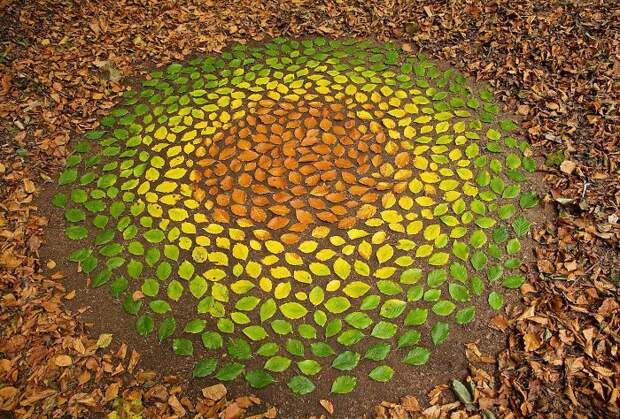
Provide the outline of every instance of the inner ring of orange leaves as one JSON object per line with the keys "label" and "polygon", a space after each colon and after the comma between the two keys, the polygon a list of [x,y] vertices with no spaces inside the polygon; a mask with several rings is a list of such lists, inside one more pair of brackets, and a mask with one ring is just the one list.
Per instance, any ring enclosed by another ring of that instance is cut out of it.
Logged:
{"label": "inner ring of orange leaves", "polygon": [[382,126],[372,120],[366,125],[342,104],[298,101],[294,103],[286,101],[261,100],[254,106],[249,107],[246,116],[225,130],[218,132],[211,138],[204,140],[204,147],[196,153],[198,158],[191,175],[194,199],[204,201],[208,196],[216,202],[211,215],[215,222],[229,224],[234,216],[250,225],[265,224],[271,231],[283,230],[281,237],[284,242],[292,244],[299,240],[299,234],[314,224],[322,222],[344,229],[351,228],[360,220],[372,217],[376,211],[375,203],[387,191],[398,193],[405,191],[407,181],[394,181],[394,168],[405,168],[409,162],[409,152],[399,152],[394,144],[387,152],[388,162],[384,156],[386,136]]}

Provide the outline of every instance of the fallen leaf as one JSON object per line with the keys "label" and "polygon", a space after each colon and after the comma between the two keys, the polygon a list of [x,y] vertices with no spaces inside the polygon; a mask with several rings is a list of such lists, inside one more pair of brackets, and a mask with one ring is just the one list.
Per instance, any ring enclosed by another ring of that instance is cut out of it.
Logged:
{"label": "fallen leaf", "polygon": [[320,402],[320,403],[323,407],[330,415],[333,414],[334,410],[333,405],[331,401],[325,399],[321,399]]}
{"label": "fallen leaf", "polygon": [[217,385],[210,386],[202,389],[202,393],[205,398],[215,401],[218,401],[225,397],[227,393],[226,387],[222,384],[215,384]]}
{"label": "fallen leaf", "polygon": [[54,358],[54,362],[57,366],[62,367],[66,367],[72,365],[72,359],[70,356],[66,355],[58,355]]}

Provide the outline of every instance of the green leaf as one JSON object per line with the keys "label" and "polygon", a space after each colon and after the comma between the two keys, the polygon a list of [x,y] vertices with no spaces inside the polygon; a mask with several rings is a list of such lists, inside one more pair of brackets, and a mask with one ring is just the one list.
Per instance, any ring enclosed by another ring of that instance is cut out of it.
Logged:
{"label": "green leaf", "polygon": [[387,343],[377,343],[368,347],[368,348],[364,356],[365,359],[369,359],[375,361],[380,361],[385,359],[388,355],[391,349],[391,345]]}
{"label": "green leaf", "polygon": [[472,404],[473,400],[472,395],[468,389],[463,383],[455,379],[451,381],[453,391],[459,400],[466,405]]}
{"label": "green leaf", "polygon": [[430,351],[423,347],[413,347],[403,359],[403,363],[410,365],[424,365],[428,360],[430,356]]}
{"label": "green leaf", "polygon": [[452,244],[452,253],[458,258],[462,260],[467,260],[469,257],[469,249],[466,244],[457,240]]}
{"label": "green leaf", "polygon": [[177,339],[173,339],[173,345],[172,343],[173,350],[177,355],[186,356],[193,356],[193,346],[192,342],[188,339],[183,339],[179,338]]}
{"label": "green leaf", "polygon": [[506,245],[506,250],[509,255],[513,255],[517,253],[521,250],[521,245],[520,241],[516,238],[515,238],[508,240],[508,241]]}
{"label": "green leaf", "polygon": [[331,365],[332,367],[342,371],[347,371],[351,370],[356,367],[360,359],[360,354],[356,352],[349,351],[345,351],[340,354],[333,360]]}
{"label": "green leaf", "polygon": [[407,284],[411,285],[416,283],[422,276],[422,270],[418,268],[412,268],[404,271],[402,273],[400,277],[400,282],[403,284]]}
{"label": "green leaf", "polygon": [[487,237],[485,233],[481,230],[475,230],[472,234],[470,238],[470,242],[471,246],[475,248],[479,248],[484,245],[487,241]]}
{"label": "green leaf", "polygon": [[454,283],[450,283],[452,284],[449,284],[449,292],[451,296],[455,301],[462,302],[468,301],[470,297],[469,292],[469,290],[465,287],[459,284]]}
{"label": "green leaf", "polygon": [[298,361],[297,365],[301,372],[306,375],[316,375],[321,370],[321,366],[317,361],[309,359],[301,361],[299,363]]}
{"label": "green leaf", "polygon": [[530,172],[534,172],[536,169],[536,163],[534,159],[526,156],[527,157],[523,157],[522,162],[523,167],[526,171]]}
{"label": "green leaf", "polygon": [[437,321],[433,326],[431,330],[431,337],[434,344],[437,345],[443,343],[449,334],[449,326],[447,322]]}
{"label": "green leaf", "polygon": [[208,288],[208,285],[205,279],[201,276],[197,276],[191,280],[189,284],[189,289],[191,294],[196,298],[200,298],[204,295]]}
{"label": "green leaf", "polygon": [[325,336],[328,338],[334,336],[341,331],[342,327],[343,327],[342,320],[335,318],[337,319],[333,319],[328,322],[325,328]]}
{"label": "green leaf", "polygon": [[153,319],[145,315],[141,315],[143,316],[138,317],[136,321],[136,330],[141,336],[145,337],[151,334],[154,328],[154,323]]}
{"label": "green leaf", "polygon": [[516,212],[516,208],[511,204],[505,204],[507,205],[502,205],[498,210],[498,215],[501,220],[506,220],[513,216]]}
{"label": "green leaf", "polygon": [[223,347],[223,338],[219,333],[211,331],[207,331],[209,332],[204,332],[201,336],[201,338],[203,345],[206,349],[213,350],[219,349]]}
{"label": "green leaf", "polygon": [[474,319],[475,315],[475,309],[472,305],[472,307],[467,307],[460,310],[456,313],[455,320],[457,324],[461,325],[465,325],[469,323]]}
{"label": "green leaf", "polygon": [[278,319],[271,322],[271,326],[275,333],[282,335],[284,335],[288,334],[292,332],[292,325],[287,321],[279,319]]}
{"label": "green leaf", "polygon": [[418,343],[421,337],[421,333],[417,330],[408,330],[400,336],[398,341],[397,348],[409,347],[414,345]]}
{"label": "green leaf", "polygon": [[288,380],[287,385],[292,392],[299,395],[303,395],[311,393],[315,389],[315,385],[308,378],[304,376],[297,375],[292,377]]}
{"label": "green leaf", "polygon": [[261,345],[256,352],[259,356],[268,357],[270,357],[276,354],[279,350],[279,346],[275,343],[272,342],[268,342]]}
{"label": "green leaf", "polygon": [[160,281],[164,281],[169,278],[172,273],[172,266],[168,262],[164,261],[157,266],[157,271],[156,269],[155,274]]}
{"label": "green leaf", "polygon": [[410,288],[407,293],[407,301],[410,302],[414,302],[419,300],[423,297],[424,291],[424,287],[421,285],[417,285]]}
{"label": "green leaf", "polygon": [[522,194],[520,200],[519,205],[520,203],[521,208],[526,209],[532,208],[538,205],[538,197],[536,193],[534,192],[528,192]]}
{"label": "green leaf", "polygon": [[73,182],[77,179],[78,173],[76,169],[75,168],[71,168],[63,171],[59,177],[58,182],[60,186],[68,184]]}
{"label": "green leaf", "polygon": [[276,313],[277,307],[275,300],[272,298],[270,298],[263,303],[260,308],[259,311],[261,321],[264,321],[270,318]]}
{"label": "green leaf", "polygon": [[381,316],[389,319],[393,319],[401,315],[406,307],[407,303],[404,301],[396,299],[390,299],[385,301],[381,308],[380,313]]}
{"label": "green leaf", "polygon": [[429,289],[431,290],[427,290],[424,294],[424,301],[426,301],[430,302],[439,300],[442,291],[439,289]]}
{"label": "green leaf", "polygon": [[275,381],[271,375],[265,371],[256,369],[254,370],[250,370],[245,373],[245,378],[252,388],[261,389],[271,384]]}
{"label": "green leaf", "polygon": [[475,220],[475,224],[479,227],[485,229],[491,228],[492,227],[496,224],[496,220],[490,217],[480,217]]}
{"label": "green leaf", "polygon": [[480,277],[476,276],[474,276],[471,280],[470,284],[471,286],[471,291],[476,295],[481,295],[484,290],[484,283]]}
{"label": "green leaf", "polygon": [[206,320],[200,319],[193,319],[186,323],[186,324],[184,328],[184,332],[186,333],[190,333],[195,334],[200,333],[205,329],[206,325]]}
{"label": "green leaf", "polygon": [[178,273],[181,278],[188,280],[193,276],[194,272],[194,267],[191,263],[187,261],[183,261],[179,266]]}
{"label": "green leaf", "polygon": [[305,349],[302,341],[295,339],[290,339],[290,337],[287,341],[286,346],[286,350],[293,355],[298,356],[304,356]]}
{"label": "green leaf", "polygon": [[252,349],[250,345],[247,341],[242,338],[230,338],[228,342],[227,349],[228,354],[232,357],[239,360],[249,360],[252,356]]}
{"label": "green leaf", "polygon": [[349,393],[354,390],[357,384],[357,378],[353,376],[349,376],[343,375],[345,376],[340,376],[336,378],[332,384],[331,389],[331,393],[341,394],[345,394]]}
{"label": "green leaf", "polygon": [[504,263],[504,266],[509,269],[515,269],[521,266],[522,262],[522,260],[518,258],[509,258],[511,259],[507,259]]}
{"label": "green leaf", "polygon": [[109,258],[117,255],[122,252],[123,248],[124,247],[120,244],[116,243],[110,243],[105,246],[101,248],[99,253],[104,256]]}
{"label": "green leaf", "polygon": [[142,263],[133,259],[127,264],[127,274],[132,278],[137,279],[140,275],[142,273],[143,265]]}
{"label": "green leaf", "polygon": [[59,208],[65,208],[67,204],[67,197],[65,194],[61,193],[56,193],[58,194],[55,194],[51,201],[53,205]]}
{"label": "green leaf", "polygon": [[311,350],[314,355],[318,357],[326,357],[330,356],[335,355],[335,351],[333,350],[331,346],[326,343],[322,342],[311,343]]}
{"label": "green leaf", "polygon": [[490,282],[494,282],[498,280],[502,275],[503,273],[503,269],[501,265],[492,265],[488,267],[487,272],[487,277],[489,281]]}
{"label": "green leaf", "polygon": [[260,298],[253,296],[246,296],[241,298],[236,302],[235,307],[238,310],[246,311],[250,311],[254,309],[258,304],[260,302]]}
{"label": "green leaf", "polygon": [[508,186],[504,189],[504,190],[502,194],[502,198],[507,199],[512,199],[517,197],[521,191],[521,186],[518,184],[513,184]]}
{"label": "green leaf", "polygon": [[261,326],[256,325],[253,325],[246,327],[243,329],[243,333],[249,338],[254,341],[257,341],[265,339],[267,337],[267,333],[263,327]]}
{"label": "green leaf", "polygon": [[365,335],[361,331],[357,330],[347,330],[337,337],[337,342],[345,346],[350,346],[355,344],[362,340]]}
{"label": "green leaf", "polygon": [[432,308],[433,313],[434,313],[440,316],[447,316],[453,312],[455,308],[455,304],[450,301],[446,300],[441,300],[434,304]]}
{"label": "green leaf", "polygon": [[179,249],[177,246],[173,245],[165,245],[164,248],[164,255],[169,259],[174,260],[172,261],[177,261],[179,256]]}
{"label": "green leaf", "polygon": [[450,265],[450,273],[453,278],[459,281],[464,282],[467,280],[468,275],[465,266],[457,262],[455,262]]}
{"label": "green leaf", "polygon": [[113,297],[118,298],[128,287],[129,283],[127,279],[123,277],[120,277],[115,279],[112,283],[110,287],[110,292]]}
{"label": "green leaf", "polygon": [[494,230],[492,234],[493,240],[498,244],[503,242],[507,240],[508,236],[508,232],[504,226],[499,226],[494,229]]}
{"label": "green leaf", "polygon": [[244,370],[244,365],[234,362],[225,364],[222,368],[221,367],[218,371],[215,376],[215,378],[221,381],[231,381],[238,377]]}
{"label": "green leaf", "polygon": [[385,365],[375,367],[369,374],[369,377],[375,381],[382,382],[387,382],[391,380],[394,374],[394,370],[390,367]]}
{"label": "green leaf", "polygon": [[405,326],[415,326],[424,324],[426,322],[428,315],[428,309],[422,308],[415,308],[410,310],[406,317],[404,321]]}
{"label": "green leaf", "polygon": [[485,266],[487,262],[488,259],[486,255],[481,251],[477,251],[470,257],[470,262],[474,268],[478,271],[482,270]]}
{"label": "green leaf", "polygon": [[381,321],[376,324],[371,333],[372,336],[381,339],[387,339],[391,338],[395,334],[397,330],[397,326],[389,322]]}
{"label": "green leaf", "polygon": [[360,312],[354,312],[349,314],[345,317],[345,321],[350,325],[358,329],[364,329],[370,326],[373,322],[371,318],[366,313]]}
{"label": "green leaf", "polygon": [[529,230],[531,226],[531,222],[522,216],[521,216],[517,218],[512,222],[512,227],[516,235],[520,237],[526,234]]}
{"label": "green leaf", "polygon": [[[290,319],[299,319],[307,314],[307,309],[302,305],[296,302],[288,302],[279,306],[280,310],[284,316]],[[336,298],[338,297],[333,297]],[[343,298],[345,297],[340,297]]]}
{"label": "green leaf", "polygon": [[349,300],[345,297],[340,296],[338,297],[331,297],[325,304],[325,308],[330,312],[334,314],[338,314],[343,312],[347,310],[350,306]]}
{"label": "green leaf", "polygon": [[376,285],[380,292],[386,295],[396,295],[402,293],[402,289],[400,285],[393,281],[387,280],[381,280],[376,283]]}
{"label": "green leaf", "polygon": [[108,282],[111,277],[112,272],[108,269],[103,269],[105,270],[100,271],[92,277],[91,287],[96,288]]}
{"label": "green leaf", "polygon": [[82,226],[70,226],[65,229],[65,234],[69,239],[74,240],[80,240],[85,238],[88,236],[88,232],[86,228]]}
{"label": "green leaf", "polygon": [[488,299],[488,303],[491,308],[495,310],[499,310],[503,306],[504,302],[503,296],[496,292],[494,291],[489,294]]}
{"label": "green leaf", "polygon": [[65,211],[65,217],[67,221],[76,223],[77,222],[85,221],[86,215],[81,209],[75,208],[70,208]]}
{"label": "green leaf", "polygon": [[283,372],[289,367],[291,363],[291,359],[281,356],[277,355],[272,357],[267,360],[264,366],[265,369],[274,372]]}
{"label": "green leaf", "polygon": [[182,295],[184,290],[183,286],[179,281],[175,280],[174,280],[169,283],[167,290],[167,295],[171,300],[176,301],[178,302]]}
{"label": "green leaf", "polygon": [[142,302],[141,300],[134,301],[132,297],[132,295],[127,295],[124,301],[123,302],[123,307],[124,309],[128,314],[135,315],[139,312],[140,308],[141,308]]}
{"label": "green leaf", "polygon": [[197,362],[193,369],[192,373],[192,377],[196,378],[200,378],[205,377],[209,375],[214,372],[217,366],[218,362],[216,358],[211,357],[207,357]]}
{"label": "green leaf", "polygon": [[164,232],[158,229],[153,229],[146,231],[144,234],[144,238],[150,243],[158,243],[162,241],[165,237]]}
{"label": "green leaf", "polygon": [[158,314],[163,314],[168,312],[172,310],[172,309],[169,303],[165,301],[161,300],[154,300],[149,303],[149,308],[154,312]]}
{"label": "green leaf", "polygon": [[448,272],[444,269],[438,269],[440,270],[435,270],[430,272],[427,278],[427,282],[429,286],[435,288],[440,286],[447,280],[448,276]]}
{"label": "green leaf", "polygon": [[374,309],[380,304],[381,298],[379,295],[370,295],[366,297],[365,297],[360,306],[360,309],[365,311]]}
{"label": "green leaf", "polygon": [[513,289],[519,288],[525,281],[525,278],[521,275],[510,275],[506,277],[502,283],[502,286],[506,288]]}
{"label": "green leaf", "polygon": [[160,344],[166,339],[171,336],[172,336],[176,328],[176,320],[172,317],[168,317],[163,320],[160,324],[158,330],[158,337]]}

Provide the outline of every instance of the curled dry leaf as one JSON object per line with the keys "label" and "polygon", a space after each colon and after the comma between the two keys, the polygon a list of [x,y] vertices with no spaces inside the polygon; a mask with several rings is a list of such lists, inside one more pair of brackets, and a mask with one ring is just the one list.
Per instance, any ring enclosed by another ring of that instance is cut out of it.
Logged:
{"label": "curled dry leaf", "polygon": [[334,410],[333,404],[330,400],[322,399],[321,401],[320,399],[320,403],[323,407],[330,415],[333,414]]}
{"label": "curled dry leaf", "polygon": [[205,398],[215,401],[218,401],[225,397],[227,393],[226,387],[222,384],[215,384],[217,385],[210,386],[202,389],[202,393]]}
{"label": "curled dry leaf", "polygon": [[68,355],[57,355],[54,359],[55,366],[56,365],[60,367],[66,367],[72,365],[72,358]]}
{"label": "curled dry leaf", "polygon": [[108,333],[102,333],[104,334],[100,334],[96,343],[97,348],[106,348],[110,345],[112,341],[113,335]]}

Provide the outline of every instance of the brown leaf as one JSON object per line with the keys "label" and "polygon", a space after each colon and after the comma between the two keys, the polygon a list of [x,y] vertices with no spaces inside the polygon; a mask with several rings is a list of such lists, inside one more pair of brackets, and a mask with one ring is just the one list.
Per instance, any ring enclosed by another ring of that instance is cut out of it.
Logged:
{"label": "brown leaf", "polygon": [[321,399],[320,402],[320,403],[323,407],[330,415],[333,414],[334,410],[334,409],[333,405],[331,401],[325,399]]}
{"label": "brown leaf", "polygon": [[267,224],[267,227],[273,230],[278,230],[283,228],[287,225],[288,225],[290,221],[289,219],[285,217],[280,217],[279,216],[271,218]]}
{"label": "brown leaf", "polygon": [[56,365],[60,367],[66,367],[72,365],[72,358],[68,355],[57,355],[54,359],[55,366]]}
{"label": "brown leaf", "polygon": [[215,384],[217,385],[210,386],[202,389],[202,393],[205,398],[215,401],[218,401],[225,397],[227,393],[226,387],[222,384]]}

